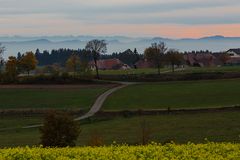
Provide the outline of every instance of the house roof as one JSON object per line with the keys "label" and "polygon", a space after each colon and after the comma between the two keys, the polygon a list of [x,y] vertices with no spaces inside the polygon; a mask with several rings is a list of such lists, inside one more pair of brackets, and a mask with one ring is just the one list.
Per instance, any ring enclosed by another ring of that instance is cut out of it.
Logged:
{"label": "house roof", "polygon": [[[115,59],[110,59],[98,60],[97,63],[99,69],[112,69],[117,66],[120,65],[124,65],[119,59],[113,58]],[[89,63],[89,64],[94,66],[94,62],[93,61]]]}
{"label": "house roof", "polygon": [[136,68],[150,68],[154,66],[153,64],[145,59],[142,59],[140,60],[134,64],[138,67]]}
{"label": "house roof", "polygon": [[185,54],[184,57],[185,61],[187,61],[190,65],[199,64],[201,66],[210,66],[215,64],[216,58],[215,56],[209,53],[205,53],[201,54],[203,53],[199,54],[191,53],[189,54]]}
{"label": "house roof", "polygon": [[240,48],[236,48],[238,49],[230,49],[226,52],[233,52],[240,55]]}

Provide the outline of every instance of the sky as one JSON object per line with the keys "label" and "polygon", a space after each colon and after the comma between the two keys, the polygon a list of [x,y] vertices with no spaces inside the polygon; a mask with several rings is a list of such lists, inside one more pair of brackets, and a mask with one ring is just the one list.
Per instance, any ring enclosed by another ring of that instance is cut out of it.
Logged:
{"label": "sky", "polygon": [[152,36],[156,37],[158,36],[172,38],[195,38],[216,35],[221,35],[231,37],[240,36],[240,0],[0,0],[0,36],[10,36],[14,35],[31,36],[60,35],[93,35],[110,36],[117,35],[137,37]]}

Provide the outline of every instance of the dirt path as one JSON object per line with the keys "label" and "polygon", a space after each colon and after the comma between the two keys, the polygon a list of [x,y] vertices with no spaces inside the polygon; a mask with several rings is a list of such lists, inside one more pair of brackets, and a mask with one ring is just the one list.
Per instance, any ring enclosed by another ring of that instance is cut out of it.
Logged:
{"label": "dirt path", "polygon": [[109,96],[114,92],[127,86],[131,84],[126,83],[122,83],[122,85],[118,86],[107,91],[98,97],[97,99],[91,108],[89,112],[88,112],[84,115],[75,119],[77,121],[85,119],[91,117],[100,110],[103,105],[103,104],[108,97]]}
{"label": "dirt path", "polygon": [[[78,117],[73,120],[78,121],[94,116],[94,114],[98,112],[101,108],[103,104],[108,97],[109,96],[113,93],[120,89],[121,89],[130,85],[134,84],[136,83],[126,82],[114,82],[117,83],[121,84],[117,86],[108,90],[99,96],[94,103],[89,111],[90,112],[88,112],[82,116]],[[42,126],[42,124],[38,124],[34,125],[21,127],[23,129],[37,128]]]}

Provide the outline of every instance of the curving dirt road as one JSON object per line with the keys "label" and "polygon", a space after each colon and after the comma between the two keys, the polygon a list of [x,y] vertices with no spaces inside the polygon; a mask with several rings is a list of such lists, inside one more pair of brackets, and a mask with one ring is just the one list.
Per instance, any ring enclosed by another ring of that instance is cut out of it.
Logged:
{"label": "curving dirt road", "polygon": [[[136,83],[126,82],[118,82],[120,85],[116,87],[110,89],[105,92],[98,97],[94,103],[89,111],[90,112],[88,112],[82,116],[78,117],[73,120],[78,121],[94,116],[94,114],[98,112],[101,108],[103,104],[108,97],[109,96],[116,91],[123,88],[128,86],[129,85],[134,84]],[[21,127],[23,129],[37,128],[42,126],[42,124],[36,124],[38,125],[34,125]]]}
{"label": "curving dirt road", "polygon": [[118,86],[107,91],[98,97],[95,102],[91,108],[89,112],[88,112],[84,115],[75,119],[77,121],[85,119],[91,117],[100,110],[103,104],[109,95],[110,95],[114,92],[129,85],[130,84],[123,84],[119,86]]}

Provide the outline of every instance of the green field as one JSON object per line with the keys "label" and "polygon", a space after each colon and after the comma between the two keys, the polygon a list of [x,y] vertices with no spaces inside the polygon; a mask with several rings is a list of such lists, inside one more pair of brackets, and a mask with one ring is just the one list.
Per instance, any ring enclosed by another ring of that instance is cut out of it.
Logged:
{"label": "green field", "polygon": [[[219,67],[185,67],[183,71],[183,69],[176,69],[175,73],[196,73],[213,72],[240,72],[240,66],[223,66]],[[146,68],[144,69],[137,69],[119,70],[100,70],[99,73],[103,75],[120,75],[137,74],[156,74],[158,73],[157,68]],[[170,67],[164,67],[166,68],[161,68],[161,72],[166,73],[170,73],[172,72],[172,68]],[[95,72],[92,73],[95,74]]]}
{"label": "green field", "polygon": [[43,88],[44,89],[37,88],[33,89],[15,88],[1,88],[0,91],[0,109],[45,109],[49,108],[58,109],[88,109],[98,96],[100,94],[109,88],[108,86],[95,86],[97,87],[83,88],[49,88],[51,89]]}
{"label": "green field", "polygon": [[[240,111],[223,111],[225,112],[209,113],[181,114],[164,115],[154,116],[147,116],[127,118],[118,118],[81,125],[81,133],[77,143],[79,145],[87,145],[91,134],[96,133],[102,137],[105,144],[112,144],[113,141],[120,143],[136,144],[140,142],[140,136],[141,130],[140,124],[144,120],[149,127],[151,140],[154,141],[163,143],[172,140],[178,143],[186,143],[189,141],[197,143],[204,142],[206,137],[209,141],[224,142],[240,142],[239,134],[240,135]],[[12,129],[14,130],[0,131],[0,147],[13,146],[35,145],[39,144],[39,137],[40,137],[38,129]],[[40,122],[42,118],[32,117],[25,118],[18,116],[19,117],[1,117],[0,126],[10,126],[14,127],[26,124],[31,124]]]}
{"label": "green field", "polygon": [[234,80],[223,80],[201,81],[177,82],[147,83],[129,86],[116,92],[109,97],[105,103],[103,109],[106,110],[127,110],[150,109],[166,109],[169,107],[173,109],[176,108],[196,108],[219,107],[235,105],[240,104],[240,97],[239,99],[240,91],[240,79]]}
{"label": "green field", "polygon": [[197,73],[212,72],[240,72],[240,66],[224,66],[220,67],[185,67],[185,70],[183,71],[179,71],[176,73]]}
{"label": "green field", "polygon": [[[157,68],[146,68],[144,69],[136,69],[120,70],[100,70],[99,73],[103,75],[121,75],[136,74],[158,74],[158,72]],[[161,72],[171,71],[171,68],[161,68]]]}

